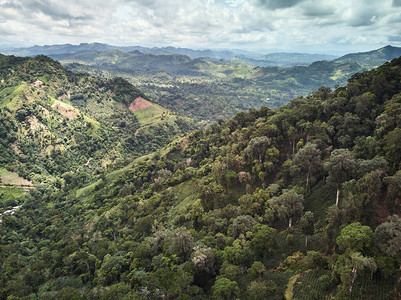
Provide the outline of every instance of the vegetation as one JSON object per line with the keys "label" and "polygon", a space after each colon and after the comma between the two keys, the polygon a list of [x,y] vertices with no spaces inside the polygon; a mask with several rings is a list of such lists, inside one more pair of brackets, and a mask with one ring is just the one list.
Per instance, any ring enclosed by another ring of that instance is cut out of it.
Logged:
{"label": "vegetation", "polygon": [[[80,170],[63,173],[59,180],[40,185],[23,198],[23,207],[13,215],[3,215],[0,230],[0,298],[5,299],[141,299],[175,298],[186,299],[267,299],[367,299],[371,298],[390,299],[400,297],[400,212],[401,157],[398,150],[401,134],[399,114],[401,106],[401,57],[372,71],[355,74],[345,86],[332,91],[328,88],[321,88],[306,97],[298,97],[279,109],[260,108],[239,113],[230,119],[216,123],[204,130],[195,131],[113,173],[102,172],[84,176]],[[9,126],[19,126],[17,120],[26,118],[22,112],[7,120]],[[4,147],[4,157],[16,155],[10,147]],[[15,141],[11,135],[7,145]]]}
{"label": "vegetation", "polygon": [[[135,157],[154,151],[168,142],[170,138],[196,128],[189,119],[170,115],[168,110],[157,106],[160,113],[153,116],[154,126],[149,126],[144,130],[140,130],[143,124],[142,119],[129,109],[130,104],[138,97],[150,100],[139,90],[122,78],[107,80],[86,75],[78,75],[66,70],[57,62],[43,56],[32,58],[21,58],[0,55],[0,164],[8,170],[37,183],[55,180],[64,173],[72,171],[82,174],[78,184],[84,184],[90,174],[100,173],[117,164],[131,161]],[[17,178],[13,184],[19,185]]]}
{"label": "vegetation", "polygon": [[271,66],[263,67],[270,59],[279,60],[286,66],[285,60],[297,59],[297,55],[293,54],[289,56],[283,54],[269,55],[256,61],[250,60],[251,64],[247,64],[236,60],[218,60],[204,57],[191,59],[187,56],[161,52],[149,52],[145,49],[137,50],[129,53],[118,50],[98,51],[87,51],[75,53],[66,53],[52,56],[75,72],[87,72],[97,76],[111,78],[117,76],[123,77],[140,88],[163,106],[184,116],[207,122],[228,118],[238,112],[265,105],[271,108],[278,107],[288,102],[293,98],[301,95],[305,96],[322,86],[334,87],[338,85],[344,85],[353,74],[379,66],[385,62],[401,55],[401,49],[389,46],[371,52],[350,54],[331,61],[312,61],[301,66],[281,67]]}

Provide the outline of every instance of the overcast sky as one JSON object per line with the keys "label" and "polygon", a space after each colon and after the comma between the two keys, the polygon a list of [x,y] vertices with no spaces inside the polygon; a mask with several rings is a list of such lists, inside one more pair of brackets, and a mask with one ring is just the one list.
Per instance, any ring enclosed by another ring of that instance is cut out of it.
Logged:
{"label": "overcast sky", "polygon": [[186,47],[198,49],[211,48],[226,48],[268,52],[279,50],[298,52],[342,53],[371,50],[387,45],[401,46],[401,0],[90,0],[0,0],[0,48],[18,46],[90,42],[100,42],[117,45],[164,46]]}

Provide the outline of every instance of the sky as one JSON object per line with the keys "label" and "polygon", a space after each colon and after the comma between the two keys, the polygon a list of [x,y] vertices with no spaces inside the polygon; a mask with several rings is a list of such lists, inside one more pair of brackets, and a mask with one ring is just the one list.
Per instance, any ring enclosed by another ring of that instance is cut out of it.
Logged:
{"label": "sky", "polygon": [[98,42],[121,46],[132,46],[161,47],[165,46],[184,47],[195,49],[238,49],[266,53],[277,51],[340,54],[377,49],[386,45],[401,46],[401,0],[90,0],[0,0],[0,48],[71,43],[72,44]]}

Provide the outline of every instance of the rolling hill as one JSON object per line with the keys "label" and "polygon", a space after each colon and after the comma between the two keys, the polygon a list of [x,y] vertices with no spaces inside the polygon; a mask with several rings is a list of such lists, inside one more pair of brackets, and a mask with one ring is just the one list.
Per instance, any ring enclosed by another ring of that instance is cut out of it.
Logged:
{"label": "rolling hill", "polygon": [[245,63],[203,58],[191,59],[187,56],[145,54],[138,52],[128,53],[116,50],[84,52],[54,56],[74,72],[86,72],[99,76],[110,78],[117,76],[123,77],[140,88],[163,106],[182,115],[201,121],[211,122],[229,117],[237,112],[266,105],[271,108],[280,106],[299,95],[305,96],[322,86],[333,88],[338,85],[345,85],[348,79],[355,73],[374,68],[386,61],[396,57],[401,52],[399,48],[388,46],[371,52],[355,54],[329,61],[317,61],[307,66],[279,67],[256,67]]}

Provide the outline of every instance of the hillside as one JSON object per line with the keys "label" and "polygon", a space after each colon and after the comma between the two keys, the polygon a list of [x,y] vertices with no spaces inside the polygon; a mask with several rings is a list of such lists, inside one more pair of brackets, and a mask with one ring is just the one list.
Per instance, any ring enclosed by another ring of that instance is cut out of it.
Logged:
{"label": "hillside", "polygon": [[153,154],[136,159],[122,169],[92,177],[90,185],[78,186],[67,175],[57,184],[43,185],[26,196],[22,207],[13,215],[4,215],[0,233],[0,286],[1,298],[20,297],[47,299],[160,299],[211,299],[345,299],[395,299],[400,296],[401,218],[400,163],[401,57],[372,71],[354,74],[346,86],[335,89],[321,88],[306,97],[298,97],[279,109],[252,109],[176,140]]}
{"label": "hillside", "polygon": [[375,50],[367,52],[353,53],[345,55],[333,61],[342,63],[349,62],[355,62],[359,64],[364,67],[371,69],[371,68],[379,66],[383,64],[387,61],[389,61],[400,56],[401,56],[401,48],[388,45],[382,48]]}
{"label": "hillside", "polygon": [[[107,80],[87,75],[78,75],[66,70],[57,62],[43,56],[32,58],[22,58],[0,55],[0,134],[1,138],[0,153],[0,167],[4,168],[36,183],[52,180],[69,171],[82,172],[82,185],[89,173],[102,172],[107,169],[139,155],[143,155],[155,150],[176,135],[195,128],[192,121],[173,115],[168,110],[153,102],[140,91],[122,78]],[[133,112],[130,106],[139,99],[148,105]],[[145,112],[149,115],[146,119]]]}

